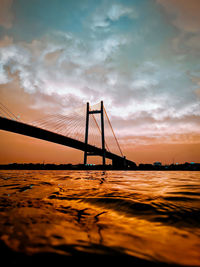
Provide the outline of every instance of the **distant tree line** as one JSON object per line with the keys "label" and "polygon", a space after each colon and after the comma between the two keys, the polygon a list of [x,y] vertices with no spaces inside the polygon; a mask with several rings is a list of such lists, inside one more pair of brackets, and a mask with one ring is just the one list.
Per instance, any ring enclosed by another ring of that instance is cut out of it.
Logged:
{"label": "distant tree line", "polygon": [[81,164],[74,165],[70,164],[52,164],[30,163],[18,163],[4,164],[0,165],[0,169],[3,170],[118,170],[122,169],[125,170],[133,170],[162,171],[200,171],[200,163],[189,163],[187,162],[183,164],[179,164],[163,165],[161,163],[157,162],[158,163],[150,164],[146,164],[140,163],[142,164],[136,165],[136,164],[131,167],[121,167],[121,165],[118,169],[116,166],[113,168],[112,164],[103,166],[102,165],[88,164],[87,165]]}

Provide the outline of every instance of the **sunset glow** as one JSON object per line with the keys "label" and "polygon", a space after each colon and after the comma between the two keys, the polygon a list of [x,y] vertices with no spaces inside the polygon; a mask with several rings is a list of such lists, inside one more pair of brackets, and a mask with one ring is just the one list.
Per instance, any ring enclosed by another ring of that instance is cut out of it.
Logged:
{"label": "sunset glow", "polygon": [[[88,101],[93,104],[103,101],[124,154],[131,160],[137,163],[150,163],[157,161],[168,164],[174,162],[200,162],[200,65],[199,61],[200,51],[200,2],[196,0],[141,0],[81,1],[18,0],[7,0],[1,2],[0,19],[0,101],[23,121],[28,123],[47,114],[65,114],[69,111],[85,105]],[[0,131],[0,144],[1,148],[0,159],[0,164],[15,162],[77,163],[83,163],[83,153],[77,150],[16,134]],[[95,158],[90,162],[96,162]]]}

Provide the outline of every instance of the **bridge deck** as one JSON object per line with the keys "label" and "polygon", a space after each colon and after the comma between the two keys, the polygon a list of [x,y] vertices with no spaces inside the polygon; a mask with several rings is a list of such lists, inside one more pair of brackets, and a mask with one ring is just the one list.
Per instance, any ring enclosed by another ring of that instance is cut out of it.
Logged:
{"label": "bridge deck", "polygon": [[[27,136],[36,138],[59,144],[77,149],[79,150],[86,151],[92,154],[101,156],[103,155],[103,151],[102,149],[89,144],[85,144],[85,143],[75,139],[55,133],[44,129],[39,128],[35,126],[23,123],[18,121],[12,120],[6,118],[0,117],[0,129],[3,130],[12,132]],[[105,157],[112,160],[116,162],[124,162],[124,158],[118,155],[112,153],[106,150],[105,153]],[[126,165],[130,165],[130,166],[135,164],[134,162],[127,160],[125,160]]]}

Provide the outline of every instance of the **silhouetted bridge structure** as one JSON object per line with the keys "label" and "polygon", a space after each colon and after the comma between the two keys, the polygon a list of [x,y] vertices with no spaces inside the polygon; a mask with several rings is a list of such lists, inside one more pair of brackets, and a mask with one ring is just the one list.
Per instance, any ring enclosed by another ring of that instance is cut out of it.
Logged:
{"label": "silhouetted bridge structure", "polygon": [[[70,113],[67,116],[63,115],[49,115],[30,124],[22,122],[2,104],[0,107],[0,129],[3,130],[15,133],[48,141],[80,150],[84,152],[84,164],[87,164],[87,156],[102,156],[102,165],[105,165],[107,159],[112,160],[113,167],[118,168],[122,168],[135,166],[135,163],[129,160],[124,157],[106,112],[103,105],[103,101],[101,100],[100,109],[90,108],[89,104],[88,102],[84,111],[85,115],[84,116],[82,111]],[[110,131],[114,138],[111,139],[115,141],[115,148],[118,147],[118,153],[114,152],[108,147],[109,139],[105,134],[105,121],[104,117],[106,117],[107,127],[109,126]],[[95,117],[96,113],[100,115],[100,123]],[[90,125],[91,123],[91,139],[89,133]],[[76,130],[71,131],[72,127]],[[96,132],[93,131],[95,127]],[[82,132],[84,127],[84,133]],[[98,141],[101,144],[97,144]]]}

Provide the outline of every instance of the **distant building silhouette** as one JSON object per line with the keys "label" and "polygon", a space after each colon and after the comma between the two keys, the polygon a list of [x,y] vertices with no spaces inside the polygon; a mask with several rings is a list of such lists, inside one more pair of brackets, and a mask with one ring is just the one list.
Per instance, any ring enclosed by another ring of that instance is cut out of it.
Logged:
{"label": "distant building silhouette", "polygon": [[157,161],[158,162],[154,162],[153,165],[156,166],[162,166],[162,163]]}

